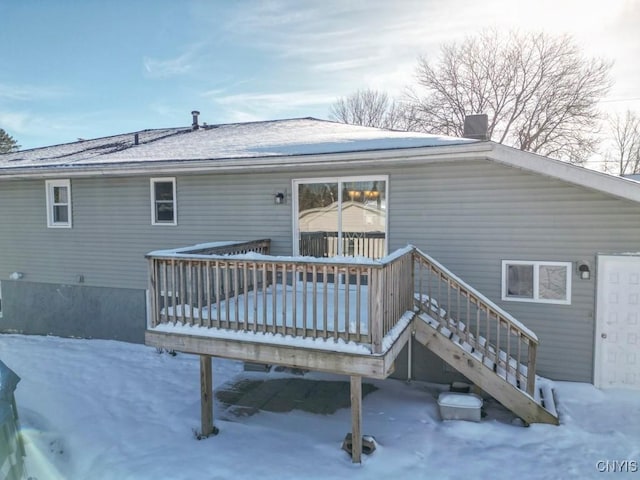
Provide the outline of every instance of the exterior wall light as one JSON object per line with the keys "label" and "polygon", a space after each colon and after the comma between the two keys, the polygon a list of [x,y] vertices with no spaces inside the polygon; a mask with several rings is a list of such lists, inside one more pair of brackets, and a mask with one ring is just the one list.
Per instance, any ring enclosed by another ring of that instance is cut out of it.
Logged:
{"label": "exterior wall light", "polygon": [[274,199],[274,203],[279,205],[280,204],[284,204],[286,200],[286,191],[285,193],[281,192],[279,192],[275,194]]}
{"label": "exterior wall light", "polygon": [[18,280],[23,278],[24,276],[25,275],[21,272],[12,272],[9,276],[10,279],[13,280]]}
{"label": "exterior wall light", "polygon": [[579,275],[582,280],[589,280],[591,275],[590,268],[587,262],[579,262],[577,268]]}

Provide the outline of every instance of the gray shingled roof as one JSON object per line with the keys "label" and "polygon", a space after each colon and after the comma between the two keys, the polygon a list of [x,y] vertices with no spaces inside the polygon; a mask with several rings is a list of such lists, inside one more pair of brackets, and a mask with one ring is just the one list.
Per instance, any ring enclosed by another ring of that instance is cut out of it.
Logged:
{"label": "gray shingled roof", "polygon": [[165,161],[175,161],[206,160],[323,154],[466,144],[478,141],[468,139],[356,126],[309,118],[294,119],[208,126],[195,130],[188,128],[174,128],[149,130],[16,152],[0,156],[0,171],[37,169],[43,167],[84,167]]}

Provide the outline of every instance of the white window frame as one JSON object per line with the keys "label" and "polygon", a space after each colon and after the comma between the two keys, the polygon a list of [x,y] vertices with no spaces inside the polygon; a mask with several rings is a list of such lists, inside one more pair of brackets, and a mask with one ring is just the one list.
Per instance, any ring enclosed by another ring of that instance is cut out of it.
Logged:
{"label": "white window frame", "polygon": [[[58,180],[45,180],[46,188],[47,228],[72,228],[72,205],[71,184],[69,179],[60,179]],[[57,187],[63,187],[67,189],[67,203],[55,203],[54,198],[54,189]],[[67,215],[68,221],[65,222],[55,221],[54,208],[61,206],[67,206]]]}
{"label": "white window frame", "polygon": [[[384,256],[388,255],[389,241],[389,175],[365,175],[361,176],[322,177],[306,177],[297,179],[293,179],[291,184],[293,193],[292,212],[293,248],[294,255],[299,255],[299,243],[298,238],[299,234],[298,215],[298,186],[302,184],[327,183],[338,183],[340,192],[340,187],[343,183],[356,182],[381,181],[385,181],[385,243]],[[342,236],[342,209],[338,208],[338,233]]]}
{"label": "white window frame", "polygon": [[[502,300],[507,301],[520,302],[571,305],[571,294],[572,276],[573,270],[571,262],[543,261],[502,260]],[[566,299],[550,299],[540,298],[539,285],[539,272],[541,266],[558,266],[566,268]],[[533,297],[529,298],[510,296],[508,294],[508,265],[524,265],[533,267]]]}
{"label": "white window frame", "polygon": [[[155,177],[150,179],[150,188],[151,210],[151,221],[152,225],[162,225],[177,226],[177,216],[178,212],[177,207],[177,198],[176,177]],[[168,183],[172,182],[173,208],[173,221],[159,221],[156,217],[156,205],[157,201],[155,197],[155,183]]]}

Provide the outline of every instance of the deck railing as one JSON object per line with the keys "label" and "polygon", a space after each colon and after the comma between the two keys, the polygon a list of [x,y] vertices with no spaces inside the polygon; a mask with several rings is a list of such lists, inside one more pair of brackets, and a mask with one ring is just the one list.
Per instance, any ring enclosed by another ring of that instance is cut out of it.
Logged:
{"label": "deck railing", "polygon": [[344,340],[370,345],[373,353],[382,352],[382,339],[397,323],[404,312],[414,307],[411,292],[411,250],[382,261],[357,262],[267,256],[269,243],[258,241],[239,244],[207,245],[169,251],[152,252],[147,256],[150,266],[151,328],[162,324],[185,325],[245,332],[281,334],[304,338]]}
{"label": "deck railing", "polygon": [[385,244],[386,239],[384,232],[341,232],[340,236],[338,232],[322,231],[316,232],[300,232],[299,251],[301,255],[319,257],[329,257],[336,256],[341,251],[343,255],[354,256],[361,256],[376,259],[380,259],[385,256],[386,251]]}
{"label": "deck railing", "polygon": [[163,324],[184,325],[244,332],[279,334],[308,339],[343,340],[368,345],[373,353],[382,353],[384,336],[395,326],[406,311],[418,308],[438,322],[441,331],[475,355],[480,355],[487,366],[532,395],[535,383],[535,365],[538,340],[535,334],[495,304],[461,280],[432,258],[413,247],[408,247],[380,260],[357,260],[301,257],[270,257],[268,239],[250,242],[200,245],[177,250],[153,252],[148,255],[150,268],[151,328]]}
{"label": "deck railing", "polygon": [[439,322],[441,331],[449,334],[451,339],[459,343],[473,354],[480,355],[485,365],[533,396],[535,387],[536,353],[538,342],[536,335],[501,308],[465,283],[432,258],[416,249],[414,255],[415,297],[418,308]]}

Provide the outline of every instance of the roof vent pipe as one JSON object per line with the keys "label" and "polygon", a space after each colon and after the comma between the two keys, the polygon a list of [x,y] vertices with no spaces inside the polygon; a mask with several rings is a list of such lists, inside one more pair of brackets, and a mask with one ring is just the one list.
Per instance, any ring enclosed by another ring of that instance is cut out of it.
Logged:
{"label": "roof vent pipe", "polygon": [[199,130],[198,117],[200,113],[200,112],[195,110],[191,112],[193,120],[192,121],[192,130]]}
{"label": "roof vent pipe", "polygon": [[469,115],[465,116],[463,131],[463,137],[473,139],[485,141],[489,140],[488,127],[488,118],[487,114],[476,114],[474,115]]}

